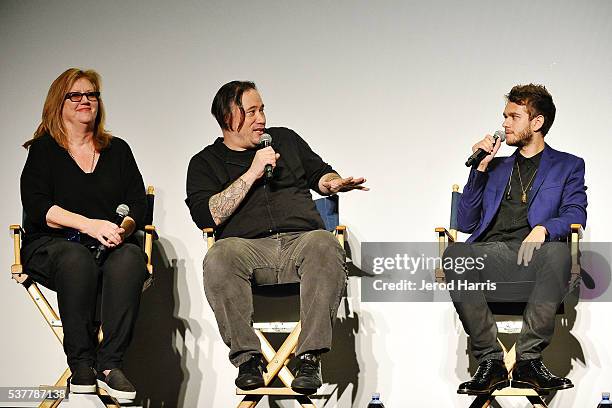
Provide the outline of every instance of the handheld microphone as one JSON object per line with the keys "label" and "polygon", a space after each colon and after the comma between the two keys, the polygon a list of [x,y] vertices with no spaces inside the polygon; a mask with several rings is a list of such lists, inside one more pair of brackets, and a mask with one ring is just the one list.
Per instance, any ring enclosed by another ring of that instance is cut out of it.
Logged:
{"label": "handheld microphone", "polygon": [[[113,223],[120,227],[124,219],[129,213],[129,207],[125,204],[120,204],[116,210],[115,218],[113,221]],[[94,252],[94,260],[98,266],[100,265],[104,259],[109,248],[104,245],[105,244],[100,243]]]}
{"label": "handheld microphone", "polygon": [[[480,148],[469,157],[465,163],[466,167],[478,166],[480,163],[489,153]],[[504,142],[506,138],[504,130],[497,130],[493,136],[495,144],[497,139],[501,139],[501,142]]]}
{"label": "handheld microphone", "polygon": [[[272,141],[272,137],[269,134],[265,133],[261,135],[260,141],[260,145],[261,143],[265,147],[271,146]],[[264,173],[264,177],[266,181],[271,179],[273,175],[273,170],[272,165],[268,164],[265,166]]]}

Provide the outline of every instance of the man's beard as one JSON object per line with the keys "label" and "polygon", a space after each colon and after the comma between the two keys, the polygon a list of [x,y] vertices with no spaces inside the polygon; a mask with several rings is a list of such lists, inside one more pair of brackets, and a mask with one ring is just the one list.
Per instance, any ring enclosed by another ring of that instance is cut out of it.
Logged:
{"label": "man's beard", "polygon": [[515,132],[516,140],[508,141],[507,142],[508,146],[513,146],[521,148],[527,145],[532,141],[533,137],[533,133],[530,128],[528,128],[523,131],[517,134]]}

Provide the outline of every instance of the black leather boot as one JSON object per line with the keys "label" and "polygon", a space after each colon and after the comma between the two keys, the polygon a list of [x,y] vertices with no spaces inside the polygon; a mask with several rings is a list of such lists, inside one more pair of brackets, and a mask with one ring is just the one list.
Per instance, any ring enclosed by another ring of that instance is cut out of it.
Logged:
{"label": "black leather boot", "polygon": [[548,391],[565,389],[574,387],[572,382],[567,378],[555,376],[550,372],[540,359],[534,359],[530,360],[518,361],[512,372],[512,386],[518,388],[532,388],[538,391]]}
{"label": "black leather boot", "polygon": [[495,359],[489,359],[491,360],[486,360],[479,364],[476,372],[470,381],[465,382],[459,385],[457,393],[462,394],[488,394],[497,389],[501,389],[509,386],[508,372],[503,361]]}

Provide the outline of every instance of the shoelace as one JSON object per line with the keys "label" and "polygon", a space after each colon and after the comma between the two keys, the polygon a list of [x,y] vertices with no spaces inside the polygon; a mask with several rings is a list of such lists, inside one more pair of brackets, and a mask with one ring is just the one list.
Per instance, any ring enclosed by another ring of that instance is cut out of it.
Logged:
{"label": "shoelace", "polygon": [[314,375],[318,374],[318,364],[312,361],[304,359],[301,364],[299,371],[300,374],[310,375]]}
{"label": "shoelace", "polygon": [[486,360],[485,362],[479,365],[473,377],[474,378],[484,378],[488,372],[492,371],[493,365],[494,365],[493,360]]}
{"label": "shoelace", "polygon": [[488,371],[489,366],[487,365],[488,366],[479,365],[473,377],[472,377],[473,379],[481,377],[483,377],[484,373],[487,371]]}
{"label": "shoelace", "polygon": [[547,380],[548,381],[560,378],[551,373],[545,365],[541,363],[540,364],[533,362],[531,362],[531,363],[523,367],[530,367],[538,376]]}
{"label": "shoelace", "polygon": [[551,379],[556,377],[547,369],[547,368],[544,364],[532,364],[532,366],[539,375],[548,379]]}
{"label": "shoelace", "polygon": [[475,374],[476,375],[480,374],[484,374],[486,372],[490,371],[493,365],[493,364],[492,360],[489,360],[485,361],[485,364],[481,364],[479,365]]}
{"label": "shoelace", "polygon": [[267,366],[262,360],[262,359],[254,356],[249,360],[247,364],[243,366],[241,365],[239,368],[239,374],[250,371],[253,369],[257,369],[262,371],[263,372],[267,372]]}

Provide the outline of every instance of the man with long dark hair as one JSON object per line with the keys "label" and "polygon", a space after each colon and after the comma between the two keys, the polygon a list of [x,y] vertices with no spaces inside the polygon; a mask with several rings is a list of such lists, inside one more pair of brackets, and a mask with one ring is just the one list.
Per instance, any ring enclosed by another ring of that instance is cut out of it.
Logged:
{"label": "man with long dark hair", "polygon": [[[203,264],[205,293],[214,312],[223,340],[230,347],[229,360],[240,369],[235,385],[243,389],[252,389],[265,385],[262,375],[263,363],[259,340],[251,326],[253,311],[251,281],[262,284],[300,282],[301,320],[302,327],[296,352],[299,360],[297,373],[292,385],[293,390],[304,393],[314,392],[322,384],[318,356],[331,348],[332,327],[346,281],[343,249],[331,233],[325,230],[310,193],[311,189],[323,195],[356,189],[366,190],[363,178],[342,178],[310,148],[306,142],[292,130],[285,128],[267,128],[262,99],[253,82],[233,81],[221,87],[214,98],[211,111],[221,128],[223,136],[190,159],[187,179],[187,203],[194,221],[199,228],[214,227],[218,241],[207,253]],[[270,134],[272,146],[260,146],[263,133]],[[267,165],[272,175],[265,175]]]}

